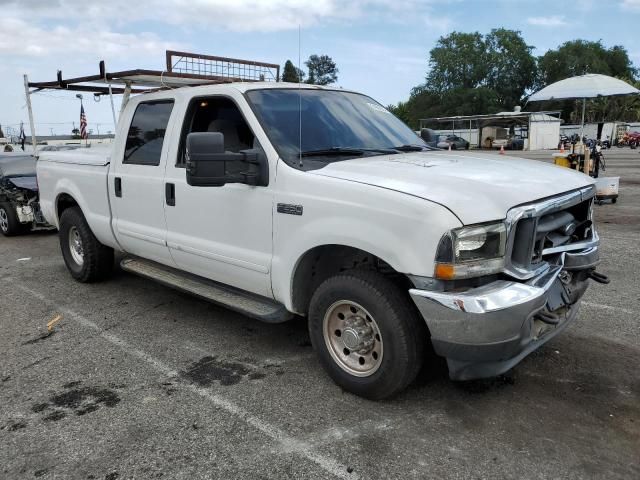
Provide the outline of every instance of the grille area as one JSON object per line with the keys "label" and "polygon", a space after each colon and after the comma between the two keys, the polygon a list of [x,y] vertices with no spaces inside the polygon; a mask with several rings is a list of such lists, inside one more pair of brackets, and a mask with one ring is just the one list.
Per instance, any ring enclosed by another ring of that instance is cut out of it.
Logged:
{"label": "grille area", "polygon": [[520,279],[530,278],[546,267],[550,261],[563,252],[588,248],[598,241],[592,222],[591,213],[593,198],[593,188],[589,188],[537,203],[515,208],[507,215],[508,237],[506,273]]}

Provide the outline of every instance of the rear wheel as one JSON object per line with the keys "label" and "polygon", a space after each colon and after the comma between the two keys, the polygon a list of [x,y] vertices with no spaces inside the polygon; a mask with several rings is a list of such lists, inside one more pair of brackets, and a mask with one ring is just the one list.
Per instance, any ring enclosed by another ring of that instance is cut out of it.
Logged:
{"label": "rear wheel", "polygon": [[324,368],[334,381],[344,389],[357,395],[372,399],[383,399],[399,393],[414,380],[422,365],[426,333],[426,326],[417,313],[405,291],[377,272],[356,270],[329,278],[318,287],[311,300],[309,315],[309,330],[312,343]]}
{"label": "rear wheel", "polygon": [[95,237],[79,207],[73,207],[65,210],[60,219],[59,240],[65,264],[73,277],[80,282],[92,282],[104,279],[113,271],[114,255],[113,249],[101,244]]}
{"label": "rear wheel", "polygon": [[0,203],[0,233],[6,236],[12,236],[27,232],[30,228],[30,224],[21,224],[17,216],[15,208],[9,203]]}

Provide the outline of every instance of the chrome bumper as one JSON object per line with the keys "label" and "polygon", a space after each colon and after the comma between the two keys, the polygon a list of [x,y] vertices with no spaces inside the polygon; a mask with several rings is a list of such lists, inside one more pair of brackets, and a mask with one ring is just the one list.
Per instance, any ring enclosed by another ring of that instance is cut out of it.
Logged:
{"label": "chrome bumper", "polygon": [[[598,261],[598,248],[594,247],[581,252],[571,252],[570,256],[562,254],[559,265],[551,266],[535,277],[525,282],[499,280],[483,286],[462,292],[442,292],[411,289],[410,294],[428,326],[436,353],[447,358],[451,379],[464,380],[498,375],[510,369],[527,355],[564,329],[576,316],[578,304],[588,282],[587,270],[592,270]],[[550,326],[536,317],[544,309],[551,306],[558,314],[558,323]],[[567,274],[561,276],[561,272],[569,272],[572,276],[570,288],[573,293],[568,295],[565,283]]]}

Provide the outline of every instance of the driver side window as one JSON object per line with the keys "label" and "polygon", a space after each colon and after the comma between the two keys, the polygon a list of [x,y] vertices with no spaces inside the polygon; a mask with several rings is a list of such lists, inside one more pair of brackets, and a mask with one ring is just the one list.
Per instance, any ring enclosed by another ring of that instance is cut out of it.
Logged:
{"label": "driver side window", "polygon": [[185,166],[186,135],[193,132],[221,132],[224,136],[225,151],[235,153],[260,147],[258,142],[238,107],[231,99],[224,97],[200,97],[192,100],[186,115],[181,136],[180,145],[176,166]]}

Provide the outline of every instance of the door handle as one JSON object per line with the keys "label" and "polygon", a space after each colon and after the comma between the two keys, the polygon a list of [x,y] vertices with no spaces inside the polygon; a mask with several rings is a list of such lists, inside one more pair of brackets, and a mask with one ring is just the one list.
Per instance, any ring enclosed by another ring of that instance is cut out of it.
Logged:
{"label": "door handle", "polygon": [[122,197],[122,185],[121,178],[119,177],[115,177],[114,180],[114,184],[115,196],[118,197]]}
{"label": "door handle", "polygon": [[175,206],[175,184],[171,183],[166,183],[165,186],[165,192],[166,204],[169,206]]}

